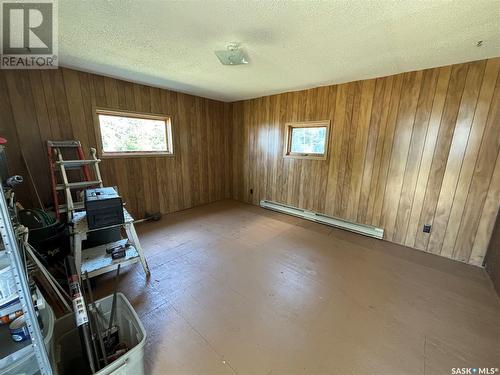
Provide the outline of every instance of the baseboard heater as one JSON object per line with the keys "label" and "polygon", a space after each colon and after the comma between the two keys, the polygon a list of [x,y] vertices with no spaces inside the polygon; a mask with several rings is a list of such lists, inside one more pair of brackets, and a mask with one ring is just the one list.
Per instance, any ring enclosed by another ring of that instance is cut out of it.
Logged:
{"label": "baseboard heater", "polygon": [[382,240],[384,234],[384,230],[380,228],[368,225],[360,224],[346,220],[329,216],[319,213],[302,209],[287,205],[266,200],[260,200],[260,206],[264,208],[283,213],[298,217],[323,224],[357,233]]}

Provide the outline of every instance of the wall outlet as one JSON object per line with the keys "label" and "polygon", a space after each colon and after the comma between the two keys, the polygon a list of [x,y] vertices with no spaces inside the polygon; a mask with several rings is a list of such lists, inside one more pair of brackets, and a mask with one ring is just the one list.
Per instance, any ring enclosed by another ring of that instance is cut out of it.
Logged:
{"label": "wall outlet", "polygon": [[423,227],[423,232],[426,233],[430,233],[431,231],[431,225],[429,224],[425,224]]}

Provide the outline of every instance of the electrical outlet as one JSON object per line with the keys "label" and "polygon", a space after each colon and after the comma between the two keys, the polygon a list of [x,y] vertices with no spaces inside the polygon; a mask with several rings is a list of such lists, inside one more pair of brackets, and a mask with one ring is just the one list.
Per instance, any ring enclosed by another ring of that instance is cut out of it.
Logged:
{"label": "electrical outlet", "polygon": [[430,233],[431,231],[431,225],[429,224],[425,224],[423,227],[423,232],[426,233]]}

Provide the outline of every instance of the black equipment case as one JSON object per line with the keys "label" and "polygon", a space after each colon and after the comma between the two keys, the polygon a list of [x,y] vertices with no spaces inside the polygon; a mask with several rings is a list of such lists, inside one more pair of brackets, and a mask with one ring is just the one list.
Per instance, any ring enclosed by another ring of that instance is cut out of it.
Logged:
{"label": "black equipment case", "polygon": [[85,207],[87,215],[88,229],[94,229],[101,228],[124,223],[123,203],[121,198],[113,187],[106,187],[102,188],[88,189],[85,192]]}

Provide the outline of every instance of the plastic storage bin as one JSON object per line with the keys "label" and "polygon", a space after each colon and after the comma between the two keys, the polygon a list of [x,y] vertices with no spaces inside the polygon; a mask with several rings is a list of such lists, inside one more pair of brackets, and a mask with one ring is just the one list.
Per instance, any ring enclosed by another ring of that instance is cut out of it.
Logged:
{"label": "plastic storage bin", "polygon": [[[146,341],[146,332],[135,311],[126,298],[122,293],[117,293],[116,313],[114,322],[118,325],[120,341],[125,341],[128,345],[129,349],[127,353],[97,372],[96,375],[103,375],[108,374],[123,375],[127,374],[134,375],[144,375],[144,349]],[[82,360],[82,352],[78,330],[77,330],[73,314],[68,314],[56,321],[54,332],[54,347],[52,351],[52,358],[55,365],[55,373],[61,375],[74,375],[79,374],[78,369],[82,367],[78,365]],[[107,319],[109,319],[112,303],[113,296],[111,295],[96,302],[98,307]]]}
{"label": "plastic storage bin", "polygon": [[[0,337],[2,338],[2,345],[6,345],[1,350],[8,350],[11,354],[5,357],[0,360],[0,375],[9,374],[9,375],[14,374],[31,375],[37,373],[39,370],[38,364],[33,351],[29,347],[30,341],[28,340],[21,343],[16,343],[11,340],[7,324],[1,327]],[[53,311],[46,303],[45,307],[39,311],[44,326],[42,331],[44,336],[44,340],[45,346],[49,354],[53,344],[53,335],[55,319]]]}

